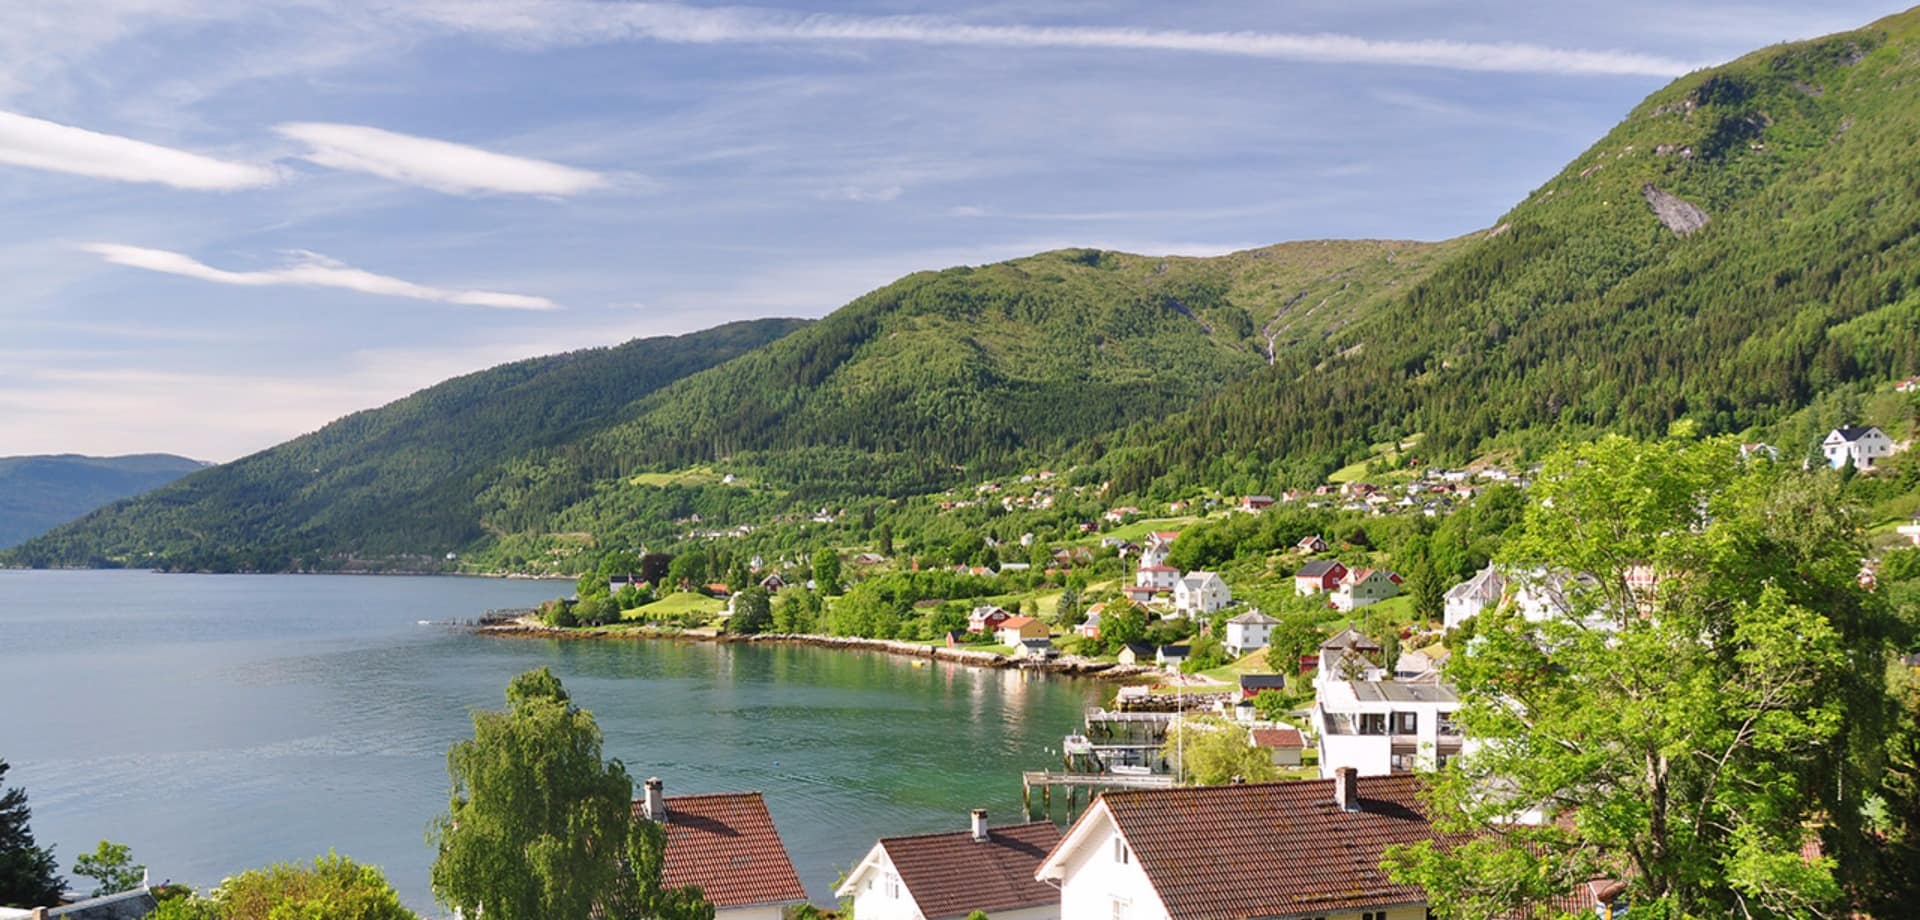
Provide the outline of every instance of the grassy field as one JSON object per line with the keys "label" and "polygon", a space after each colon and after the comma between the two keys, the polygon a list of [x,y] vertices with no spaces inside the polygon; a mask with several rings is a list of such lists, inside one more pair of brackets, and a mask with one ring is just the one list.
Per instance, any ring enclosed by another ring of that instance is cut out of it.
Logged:
{"label": "grassy field", "polygon": [[1397,443],[1382,443],[1373,445],[1371,455],[1367,458],[1339,469],[1328,476],[1328,481],[1336,484],[1359,481],[1367,478],[1366,468],[1371,461],[1378,460],[1394,463],[1398,461],[1402,454],[1414,448],[1423,436],[1415,434]]}
{"label": "grassy field", "polygon": [[[628,478],[629,485],[659,487],[722,484],[726,474],[715,471],[712,467],[701,465],[673,471],[641,473]],[[748,488],[752,483],[746,477],[736,476],[731,485]]]}
{"label": "grassy field", "polygon": [[1199,516],[1190,515],[1177,517],[1143,519],[1103,532],[1088,535],[1073,541],[1069,545],[1085,545],[1098,544],[1102,539],[1115,538],[1138,544],[1143,542],[1149,532],[1164,530],[1178,530],[1201,519]]}
{"label": "grassy field", "polygon": [[624,611],[622,617],[628,619],[643,619],[664,616],[677,616],[689,613],[717,614],[725,608],[725,601],[690,592],[679,592],[633,610]]}

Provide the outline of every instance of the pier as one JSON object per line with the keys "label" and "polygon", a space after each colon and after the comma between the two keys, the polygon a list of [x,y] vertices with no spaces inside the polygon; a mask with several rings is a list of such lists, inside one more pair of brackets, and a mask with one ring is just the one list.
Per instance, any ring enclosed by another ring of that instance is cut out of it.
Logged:
{"label": "pier", "polygon": [[[1033,793],[1036,787],[1040,790],[1043,810],[1050,817],[1052,804],[1051,789],[1057,786],[1066,789],[1066,805],[1069,817],[1074,815],[1079,804],[1089,804],[1097,789],[1171,789],[1177,786],[1175,777],[1167,774],[1131,774],[1104,772],[1092,773],[1078,772],[1027,771],[1023,773],[1023,805],[1027,814],[1033,815]],[[1083,803],[1081,792],[1086,789]]]}

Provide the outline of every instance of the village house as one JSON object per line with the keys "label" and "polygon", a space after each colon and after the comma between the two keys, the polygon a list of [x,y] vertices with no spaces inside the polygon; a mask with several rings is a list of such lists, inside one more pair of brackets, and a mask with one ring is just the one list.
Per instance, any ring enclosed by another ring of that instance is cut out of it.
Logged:
{"label": "village house", "polygon": [[1136,571],[1135,586],[1151,588],[1157,592],[1174,590],[1182,577],[1178,569],[1162,564],[1160,565],[1143,565]]}
{"label": "village house", "polygon": [[1377,680],[1329,680],[1319,685],[1311,721],[1319,740],[1320,772],[1325,779],[1341,768],[1354,768],[1363,776],[1436,769],[1461,753],[1464,741],[1453,715],[1461,705],[1453,689],[1437,684],[1414,684]]}
{"label": "village house", "polygon": [[1438,645],[1427,649],[1402,652],[1395,663],[1392,678],[1403,683],[1440,683],[1442,669],[1450,654]]}
{"label": "village house", "polygon": [[1134,585],[1123,587],[1121,593],[1130,602],[1144,606],[1154,601],[1156,597],[1166,594],[1164,590],[1151,587]]}
{"label": "village house", "polygon": [[1238,509],[1244,512],[1253,513],[1265,510],[1275,504],[1275,499],[1267,495],[1251,495],[1243,497]]}
{"label": "village house", "polygon": [[1225,625],[1224,645],[1229,654],[1237,657],[1267,646],[1270,641],[1272,630],[1280,621],[1255,609],[1228,619]]}
{"label": "village house", "polygon": [[1834,429],[1827,437],[1822,445],[1823,454],[1832,468],[1840,469],[1850,462],[1856,470],[1873,470],[1876,460],[1894,453],[1894,445],[1890,437],[1875,426],[1862,427],[1845,427]]}
{"label": "village house", "polygon": [[1119,651],[1116,656],[1119,663],[1126,665],[1142,665],[1156,661],[1157,647],[1152,643],[1141,641],[1127,642]]}
{"label": "village house", "polygon": [[1313,681],[1316,689],[1329,681],[1351,679],[1374,680],[1385,679],[1385,670],[1376,663],[1384,651],[1380,645],[1351,626],[1322,643],[1319,649],[1318,670]]}
{"label": "village house", "polygon": [[1914,547],[1920,547],[1920,514],[1916,514],[1910,523],[1901,525],[1896,528],[1897,533],[1909,539]]}
{"label": "village house", "polygon": [[1164,565],[1173,545],[1179,534],[1175,531],[1156,531],[1148,534],[1144,548],[1142,549],[1140,562],[1143,567]]}
{"label": "village house", "polygon": [[1219,918],[1324,918],[1343,920],[1425,920],[1427,899],[1419,887],[1394,883],[1379,867],[1385,847],[1433,839],[1417,776],[1359,777],[1348,771],[1337,779],[1106,792],[1078,819],[1040,865],[1035,877],[1059,886],[1062,920],[1215,920]]}
{"label": "village house", "polygon": [[970,614],[968,628],[970,632],[979,633],[997,632],[999,628],[1012,614],[997,606],[985,605],[974,607]]}
{"label": "village house", "polygon": [[1349,611],[1374,604],[1397,595],[1403,578],[1395,573],[1377,569],[1357,568],[1350,570],[1341,578],[1330,599],[1332,606],[1343,611]]}
{"label": "village house", "polygon": [[974,809],[970,831],[881,838],[846,877],[834,896],[852,901],[853,915],[865,920],[944,920],[965,917],[978,910],[1000,920],[1053,920],[1060,917],[1060,890],[1035,877],[1040,863],[1062,838],[1059,829],[1050,820],[990,829],[984,809]]}
{"label": "village house", "polygon": [[1096,609],[1089,609],[1086,618],[1074,630],[1075,634],[1085,638],[1092,639],[1099,638],[1100,624],[1103,617],[1103,609],[1097,609],[1102,605],[1095,605]]}
{"label": "village house", "polygon": [[996,635],[1000,644],[1017,647],[1024,639],[1047,639],[1050,634],[1048,625],[1044,622],[1032,617],[1017,614],[1001,621],[996,630]]}
{"label": "village house", "polygon": [[1920,376],[1906,378],[1895,385],[1895,391],[1901,393],[1910,393],[1920,389]]}
{"label": "village house", "polygon": [[759,582],[761,588],[771,594],[776,594],[788,587],[788,583],[779,573],[771,573]]}
{"label": "village house", "polygon": [[1281,767],[1297,767],[1301,765],[1306,742],[1301,732],[1297,728],[1281,725],[1269,728],[1253,728],[1250,733],[1250,745],[1269,751],[1272,764]]}
{"label": "village house", "polygon": [[1323,538],[1316,534],[1302,538],[1295,546],[1295,550],[1303,554],[1309,555],[1326,552],[1329,547]]}
{"label": "village house", "polygon": [[1183,644],[1162,645],[1157,648],[1154,656],[1156,664],[1169,671],[1178,671],[1190,655],[1190,646]]}
{"label": "village house", "polygon": [[1239,674],[1239,691],[1242,700],[1250,700],[1259,693],[1266,690],[1283,691],[1285,687],[1285,675],[1276,673],[1267,674],[1255,673]]}
{"label": "village house", "polygon": [[644,797],[633,802],[633,819],[659,822],[666,832],[661,881],[668,887],[697,885],[715,909],[715,920],[780,920],[787,907],[805,903],[808,899],[759,792],[664,796],[662,780],[651,778],[644,783]]}
{"label": "village house", "polygon": [[1217,573],[1201,571],[1186,573],[1174,587],[1174,604],[1176,612],[1188,616],[1203,616],[1223,609],[1232,603],[1232,594],[1225,582]]}
{"label": "village house", "polygon": [[158,910],[160,904],[143,873],[143,879],[137,887],[121,892],[89,898],[62,905],[29,909],[0,906],[0,920],[138,920]]}
{"label": "village house", "polygon": [[1447,629],[1456,628],[1470,618],[1499,603],[1507,588],[1507,579],[1490,563],[1470,579],[1455,586],[1446,593],[1444,601],[1444,624]]}
{"label": "village house", "polygon": [[1307,596],[1336,589],[1340,581],[1347,573],[1346,567],[1336,560],[1318,560],[1305,563],[1294,575],[1296,595]]}
{"label": "village house", "polygon": [[1016,660],[1025,661],[1047,661],[1058,657],[1060,653],[1049,638],[1025,638],[1011,644],[1011,657]]}

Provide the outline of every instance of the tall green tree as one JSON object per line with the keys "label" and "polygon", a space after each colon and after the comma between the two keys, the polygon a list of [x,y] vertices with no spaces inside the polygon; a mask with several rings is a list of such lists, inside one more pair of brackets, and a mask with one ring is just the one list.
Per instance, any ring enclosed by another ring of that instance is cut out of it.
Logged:
{"label": "tall green tree", "polygon": [[84,854],[76,859],[73,869],[74,875],[96,879],[97,883],[90,896],[97,897],[131,890],[140,886],[146,878],[146,866],[133,863],[130,849],[127,845],[101,840],[94,853]]}
{"label": "tall green tree", "polygon": [[[22,788],[6,788],[0,784],[0,905],[27,908],[57,904],[62,891],[57,864],[52,847],[37,846],[29,825],[31,814],[26,793]],[[0,780],[4,780],[9,765],[0,759]]]}
{"label": "tall green tree", "polygon": [[823,595],[838,595],[841,591],[841,561],[837,553],[830,547],[825,547],[816,551],[812,557],[812,571],[817,590]]}
{"label": "tall green tree", "polygon": [[[432,833],[438,856],[430,872],[433,891],[443,905],[497,920],[584,920],[597,908],[611,918],[650,916],[648,891],[658,891],[659,858],[646,847],[660,848],[654,833],[630,818],[632,784],[621,762],[602,759],[602,735],[590,713],[575,706],[557,678],[544,668],[518,675],[507,688],[507,711],[474,711],[474,739],[457,742],[447,755],[453,794],[448,813],[438,819]],[[650,871],[654,879],[637,878],[635,873]]]}
{"label": "tall green tree", "polygon": [[729,631],[742,634],[754,634],[764,631],[773,625],[772,605],[768,592],[757,584],[737,592],[732,599],[733,612],[726,625]]}
{"label": "tall green tree", "polygon": [[283,863],[244,872],[226,880],[206,898],[188,897],[163,901],[158,911],[150,916],[156,920],[417,920],[416,915],[401,904],[399,896],[378,868],[331,853],[310,863]]}
{"label": "tall green tree", "polygon": [[[1472,836],[1460,846],[1418,845],[1393,851],[1388,865],[1396,878],[1425,886],[1439,914],[1456,920],[1490,917],[1599,873],[1629,880],[1636,916],[1830,917],[1840,910],[1842,873],[1863,865],[1860,817],[1894,723],[1885,674],[1893,643],[1905,630],[1880,597],[1860,589],[1853,578],[1864,550],[1861,521],[1840,502],[1831,478],[1742,462],[1729,440],[1638,442],[1611,436],[1552,456],[1536,481],[1520,532],[1501,552],[1510,570],[1589,574],[1569,591],[1566,613],[1532,624],[1511,611],[1483,613],[1459,635],[1447,675],[1464,696],[1459,721],[1480,748],[1437,776],[1431,791],[1441,828]],[[1801,848],[1817,826],[1830,856],[1805,860]],[[1528,811],[1561,819],[1543,825],[1515,825],[1510,818]],[[1639,577],[1650,571],[1659,579],[1650,591]]]}

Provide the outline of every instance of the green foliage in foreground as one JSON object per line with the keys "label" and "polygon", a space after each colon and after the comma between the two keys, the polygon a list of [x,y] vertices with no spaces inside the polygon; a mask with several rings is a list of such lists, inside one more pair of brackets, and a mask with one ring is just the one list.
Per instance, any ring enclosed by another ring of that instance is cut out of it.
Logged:
{"label": "green foliage in foreground", "polygon": [[359,864],[346,857],[331,853],[313,860],[312,864],[284,863],[247,871],[226,880],[205,898],[192,896],[161,901],[158,911],[148,916],[154,920],[416,920],[416,916],[402,905],[397,894],[377,867]]}
{"label": "green foliage in foreground", "polygon": [[665,889],[660,882],[665,831],[654,823],[631,818],[632,784],[619,760],[602,761],[602,736],[591,714],[575,706],[557,678],[544,668],[516,676],[507,689],[508,710],[473,712],[475,738],[455,743],[447,757],[453,788],[449,812],[438,819],[432,832],[438,855],[430,873],[433,891],[443,905],[497,920],[539,920],[587,917],[595,912],[611,920],[711,920],[714,911],[695,888]]}
{"label": "green foliage in foreground", "polygon": [[[1861,519],[1839,497],[1835,478],[1740,461],[1732,440],[1638,442],[1613,437],[1560,452],[1548,461],[1531,494],[1522,531],[1500,554],[1512,569],[1591,573],[1594,583],[1571,590],[1567,616],[1530,624],[1513,612],[1483,613],[1453,637],[1447,675],[1466,701],[1458,720],[1481,748],[1434,778],[1432,810],[1441,829],[1471,836],[1452,848],[1422,843],[1390,854],[1395,878],[1425,886],[1439,914],[1457,920],[1486,919],[1598,875],[1630,881],[1634,915],[1794,917],[1841,914],[1843,886],[1866,887],[1880,838],[1862,826],[1868,804],[1884,787],[1885,740],[1898,725],[1886,678],[1889,659],[1913,626],[1854,580],[1863,550]],[[1629,588],[1628,573],[1645,564],[1660,576],[1652,591]],[[1563,819],[1544,826],[1514,825],[1510,817],[1530,811]],[[1807,861],[1800,854],[1812,834],[1829,855]]]}
{"label": "green foliage in foreground", "polygon": [[76,859],[73,869],[74,875],[96,879],[97,883],[89,896],[97,897],[131,890],[138,887],[146,879],[145,866],[133,863],[129,846],[102,840],[93,853],[82,855]]}
{"label": "green foliage in foreground", "polygon": [[1179,764],[1185,781],[1201,785],[1220,785],[1240,779],[1249,783],[1276,779],[1278,775],[1269,750],[1251,745],[1249,729],[1233,721],[1209,717],[1194,717],[1182,720],[1169,734],[1161,753],[1169,762]]}
{"label": "green foliage in foreground", "polygon": [[[25,791],[19,788],[8,788],[0,781],[0,906],[29,908],[56,904],[62,892],[57,863],[52,848],[37,845],[29,825],[31,813]],[[0,780],[4,781],[9,765],[0,759]]]}

